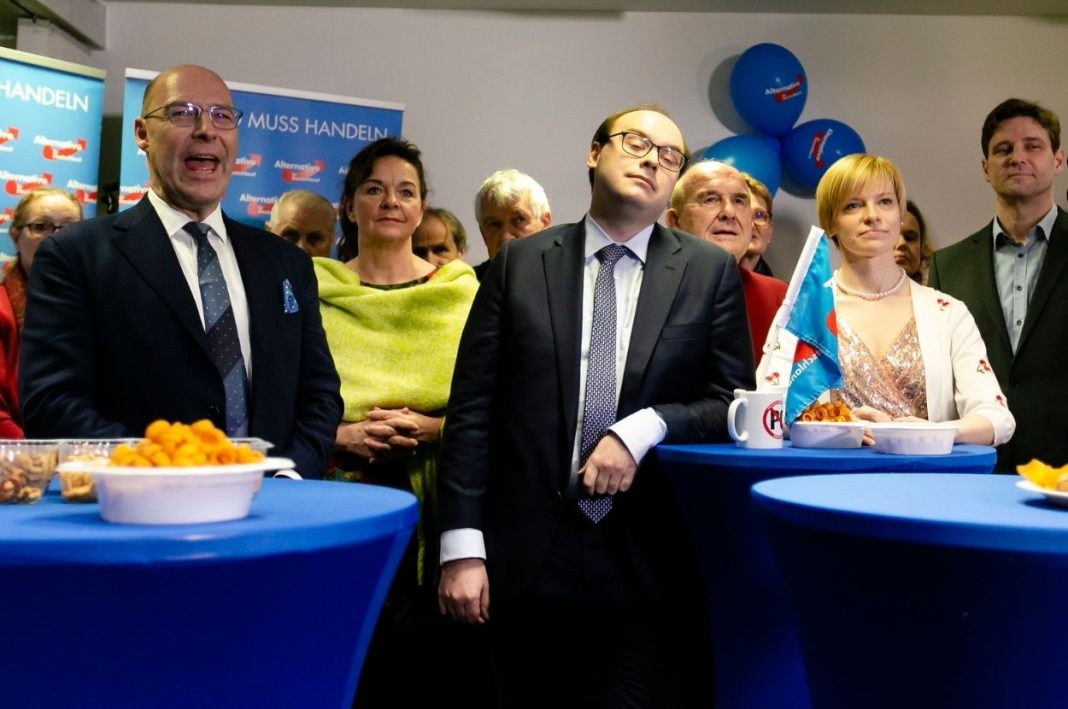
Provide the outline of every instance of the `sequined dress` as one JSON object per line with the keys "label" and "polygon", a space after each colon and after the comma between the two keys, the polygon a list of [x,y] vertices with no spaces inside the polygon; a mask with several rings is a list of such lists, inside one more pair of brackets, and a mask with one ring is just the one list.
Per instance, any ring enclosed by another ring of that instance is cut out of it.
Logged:
{"label": "sequined dress", "polygon": [[838,347],[844,385],[836,394],[852,408],[864,405],[883,411],[892,417],[912,416],[928,419],[925,370],[914,316],[901,330],[882,359],[877,358],[844,320],[839,318]]}

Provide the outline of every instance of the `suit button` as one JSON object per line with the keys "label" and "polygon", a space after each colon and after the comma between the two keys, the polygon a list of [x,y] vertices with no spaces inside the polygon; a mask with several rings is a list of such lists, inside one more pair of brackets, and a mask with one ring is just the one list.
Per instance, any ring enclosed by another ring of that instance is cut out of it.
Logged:
{"label": "suit button", "polygon": [[217,406],[213,405],[208,408],[209,419],[210,418],[214,419],[221,415],[221,409]]}

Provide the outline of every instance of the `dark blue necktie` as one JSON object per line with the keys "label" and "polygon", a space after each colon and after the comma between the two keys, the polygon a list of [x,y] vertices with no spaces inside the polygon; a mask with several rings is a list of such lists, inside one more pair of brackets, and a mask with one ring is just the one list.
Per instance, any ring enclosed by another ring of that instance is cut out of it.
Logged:
{"label": "dark blue necktie", "polygon": [[[616,333],[617,315],[614,270],[616,263],[628,252],[624,246],[613,244],[599,250],[596,255],[601,263],[595,284],[593,303],[593,311],[587,371],[580,456],[580,467],[584,465],[597,444],[616,419]],[[590,497],[581,490],[578,505],[583,514],[595,524],[601,521],[612,508],[613,498],[608,495]]]}
{"label": "dark blue necktie", "polygon": [[198,277],[203,309],[203,320],[211,358],[223,381],[225,391],[226,409],[225,429],[228,436],[245,436],[248,432],[248,380],[231,303],[216,251],[208,241],[209,225],[190,221],[183,229],[196,240]]}

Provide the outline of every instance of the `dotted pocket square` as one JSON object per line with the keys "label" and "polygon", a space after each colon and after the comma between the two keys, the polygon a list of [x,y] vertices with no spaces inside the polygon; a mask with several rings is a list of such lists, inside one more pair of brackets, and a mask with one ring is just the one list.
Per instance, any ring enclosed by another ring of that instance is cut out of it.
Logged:
{"label": "dotted pocket square", "polygon": [[299,305],[292,288],[290,281],[286,278],[282,284],[283,309],[286,314],[298,313],[299,309]]}

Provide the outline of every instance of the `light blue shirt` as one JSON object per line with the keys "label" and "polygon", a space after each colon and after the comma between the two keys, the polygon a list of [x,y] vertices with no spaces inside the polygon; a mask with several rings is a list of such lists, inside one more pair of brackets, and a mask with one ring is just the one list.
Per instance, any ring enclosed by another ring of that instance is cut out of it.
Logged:
{"label": "light blue shirt", "polygon": [[1048,240],[1058,213],[1056,204],[1028,233],[1023,244],[1019,244],[1003,229],[998,220],[994,219],[992,233],[994,252],[994,266],[997,289],[1013,351],[1017,349],[1027,312],[1048,247]]}

